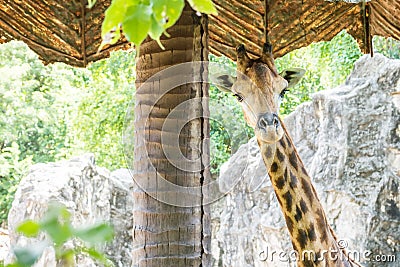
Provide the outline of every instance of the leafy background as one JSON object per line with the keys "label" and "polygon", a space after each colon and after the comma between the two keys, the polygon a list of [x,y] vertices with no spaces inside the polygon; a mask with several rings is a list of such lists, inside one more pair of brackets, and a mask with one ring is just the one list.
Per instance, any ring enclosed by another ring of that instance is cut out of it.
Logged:
{"label": "leafy background", "polygon": [[[121,140],[121,135],[125,113],[134,96],[135,68],[135,56],[134,51],[112,53],[109,59],[96,62],[84,70],[57,63],[45,67],[35,54],[22,42],[10,42],[0,46],[0,210],[0,224],[4,224],[18,183],[27,172],[32,164],[40,162],[53,162],[86,152],[95,152],[97,164],[111,169],[124,168],[125,164]],[[304,79],[288,93],[283,103],[281,114],[285,116],[294,110],[297,105],[310,99],[312,93],[336,86],[343,82],[352,69],[354,61],[359,58],[361,54],[353,38],[344,31],[331,41],[313,44],[308,47],[294,51],[276,61],[279,70],[289,67],[301,67],[307,70]],[[223,126],[220,122],[223,118],[211,121],[211,138],[213,150],[211,162],[213,177],[217,177],[220,167],[238,147],[238,143],[232,143],[231,137],[235,134],[226,130],[244,126],[245,136],[240,143],[245,143],[253,134],[251,129],[245,126],[239,106],[231,95],[219,91],[211,85],[210,96],[213,100],[221,102],[230,107],[236,119],[225,119]],[[400,43],[390,39],[374,38],[375,49],[390,57],[400,58]],[[226,58],[211,55],[209,60],[234,67],[235,63]]]}

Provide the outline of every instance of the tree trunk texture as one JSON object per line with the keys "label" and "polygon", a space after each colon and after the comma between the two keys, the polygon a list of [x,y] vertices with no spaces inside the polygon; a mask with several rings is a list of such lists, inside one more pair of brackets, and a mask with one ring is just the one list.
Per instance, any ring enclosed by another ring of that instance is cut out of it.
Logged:
{"label": "tree trunk texture", "polygon": [[[177,23],[167,31],[170,37],[163,38],[162,43],[166,50],[161,49],[155,41],[147,39],[141,46],[137,64],[137,74],[136,87],[141,89],[136,92],[135,118],[134,179],[140,183],[153,183],[157,174],[175,184],[182,186],[203,188],[202,185],[209,180],[209,155],[207,142],[209,135],[208,119],[201,117],[208,114],[208,106],[198,102],[192,103],[189,112],[196,112],[203,116],[188,122],[182,130],[176,129],[179,136],[179,144],[182,154],[189,159],[201,158],[202,170],[193,172],[181,170],[169,162],[164,154],[162,146],[168,145],[161,142],[161,130],[168,114],[178,105],[183,102],[196,97],[208,96],[208,83],[188,83],[175,88],[165,95],[152,107],[149,103],[160,94],[160,90],[167,85],[171,79],[183,79],[178,75],[154,81],[150,87],[139,88],[149,77],[169,67],[180,63],[196,61],[208,61],[207,38],[207,16],[199,16],[186,4],[181,17]],[[134,199],[133,222],[133,266],[210,266],[210,217],[209,208],[203,204],[203,190],[198,200],[199,206],[191,207],[180,207],[163,203],[152,197],[144,190],[138,189],[133,191]],[[153,187],[156,194],[168,194],[164,188],[157,188],[158,184]],[[149,117],[143,115],[143,110],[151,110]],[[204,68],[202,76],[208,73]]]}

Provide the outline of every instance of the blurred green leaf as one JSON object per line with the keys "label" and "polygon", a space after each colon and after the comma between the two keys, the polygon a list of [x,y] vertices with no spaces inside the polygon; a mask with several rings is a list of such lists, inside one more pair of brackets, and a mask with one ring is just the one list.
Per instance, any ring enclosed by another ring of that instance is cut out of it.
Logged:
{"label": "blurred green leaf", "polygon": [[66,208],[66,207],[61,205],[52,203],[49,208],[43,219],[39,223],[41,230],[45,231],[52,239],[56,246],[60,246],[72,237],[72,232],[70,218],[70,214]]}
{"label": "blurred green leaf", "polygon": [[65,249],[67,250],[56,251],[57,255],[56,254],[56,258],[63,261],[63,266],[74,266],[74,262],[75,262],[74,258],[76,254],[75,250],[73,249]]}
{"label": "blurred green leaf", "polygon": [[216,15],[218,14],[216,9],[213,4],[211,0],[188,0],[189,3],[193,9],[201,13]]}
{"label": "blurred green leaf", "polygon": [[151,22],[152,10],[150,5],[139,4],[133,5],[128,7],[126,12],[127,14],[122,21],[122,25],[124,33],[130,42],[133,42],[138,48],[142,42],[147,36],[151,26]]}
{"label": "blurred green leaf", "polygon": [[54,245],[57,260],[61,260],[66,266],[71,266],[75,263],[75,254],[82,252],[88,253],[92,257],[101,262],[107,266],[113,266],[111,262],[102,253],[91,247],[86,247],[74,242],[74,249],[64,248],[65,242],[78,238],[88,243],[93,246],[112,240],[113,236],[113,228],[104,223],[94,225],[75,229],[71,224],[71,214],[63,204],[55,203],[50,203],[48,209],[41,220],[37,223],[31,220],[23,222],[18,228],[20,231],[30,236],[38,234],[39,230],[46,232],[51,239],[52,243],[44,241],[25,248],[17,248],[13,251],[17,259],[16,266],[20,267],[31,266],[41,255],[46,247],[50,245]]}
{"label": "blurred green leaf", "polygon": [[[119,39],[120,35],[119,27],[122,26],[122,31],[128,40],[134,44],[138,48],[147,35],[156,40],[161,47],[160,37],[162,33],[168,36],[165,30],[174,25],[181,15],[185,3],[184,0],[131,0],[127,1],[121,0],[113,0],[111,4],[105,13],[105,18],[102,25],[102,43],[99,49],[100,51],[105,45],[114,43]],[[217,12],[211,0],[189,0],[190,5],[197,11],[203,13],[216,15]]]}
{"label": "blurred green leaf", "polygon": [[38,223],[31,220],[28,220],[19,225],[16,230],[18,231],[16,232],[23,233],[25,236],[30,237],[36,237],[38,234],[40,229],[40,225]]}
{"label": "blurred green leaf", "polygon": [[153,15],[156,21],[162,22],[160,24],[164,30],[170,27],[176,23],[180,16],[184,7],[184,0],[151,0]]}
{"label": "blurred green leaf", "polygon": [[160,23],[156,20],[154,16],[151,16],[151,27],[149,32],[149,36],[153,39],[156,40],[160,47],[164,49],[163,45],[161,44],[160,39],[161,36],[164,31],[164,29]]}
{"label": "blurred green leaf", "polygon": [[129,6],[138,4],[140,0],[128,0],[130,1],[122,0],[113,0],[111,4],[107,9],[105,12],[105,16],[104,20],[102,24],[102,39],[108,33],[113,30],[120,27],[118,26],[123,23],[122,22],[125,16],[125,14]]}
{"label": "blurred green leaf", "polygon": [[100,224],[99,224],[74,230],[74,235],[79,238],[86,242],[87,242],[93,245],[94,244],[103,243],[112,240],[114,236],[113,234],[114,232],[111,226],[110,226],[106,224],[102,223]]}
{"label": "blurred green leaf", "polygon": [[30,246],[25,248],[19,247],[14,248],[13,251],[15,255],[17,260],[16,265],[22,267],[29,267],[33,265],[41,256],[45,248],[48,247],[48,243],[44,241],[43,242],[39,242],[31,245]]}
{"label": "blurred green leaf", "polygon": [[111,261],[104,256],[104,254],[98,251],[94,248],[85,248],[81,251],[88,253],[93,259],[95,259],[101,263],[106,267],[111,267],[115,266],[112,261]]}

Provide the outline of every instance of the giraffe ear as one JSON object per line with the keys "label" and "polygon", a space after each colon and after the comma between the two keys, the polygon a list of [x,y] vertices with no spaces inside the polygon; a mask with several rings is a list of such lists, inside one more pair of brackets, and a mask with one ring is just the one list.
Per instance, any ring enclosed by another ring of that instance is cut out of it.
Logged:
{"label": "giraffe ear", "polygon": [[236,79],[236,77],[228,75],[229,74],[218,75],[210,75],[210,79],[213,84],[220,90],[226,92],[231,92],[232,85],[235,83]]}
{"label": "giraffe ear", "polygon": [[291,69],[287,69],[280,73],[280,77],[281,76],[288,81],[288,88],[292,87],[298,83],[305,73],[305,70],[300,68],[289,68]]}

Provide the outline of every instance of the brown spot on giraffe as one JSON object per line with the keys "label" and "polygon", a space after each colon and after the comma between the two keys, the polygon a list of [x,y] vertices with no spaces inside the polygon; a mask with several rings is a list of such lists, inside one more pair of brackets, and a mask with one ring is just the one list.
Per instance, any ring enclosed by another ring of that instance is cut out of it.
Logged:
{"label": "brown spot on giraffe", "polygon": [[299,244],[302,249],[305,249],[308,242],[307,232],[306,231],[302,229],[298,229],[298,231],[296,239],[297,243]]}
{"label": "brown spot on giraffe", "polygon": [[289,161],[292,167],[293,166],[296,171],[298,167],[297,156],[295,152],[296,151],[292,151],[290,154],[289,159]]}
{"label": "brown spot on giraffe", "polygon": [[279,161],[279,162],[283,162],[285,159],[285,157],[283,153],[278,149],[276,151],[276,155]]}
{"label": "brown spot on giraffe", "polygon": [[295,189],[293,188],[297,187],[298,181],[295,175],[291,172],[290,173],[289,180],[289,184],[290,188]]}
{"label": "brown spot on giraffe", "polygon": [[317,238],[315,230],[314,225],[312,222],[309,226],[308,233],[307,233],[309,240],[314,241],[316,241]]}
{"label": "brown spot on giraffe", "polygon": [[303,215],[303,213],[299,207],[300,206],[296,206],[296,212],[294,216],[294,217],[296,221],[300,221],[302,219]]}
{"label": "brown spot on giraffe", "polygon": [[294,222],[291,217],[290,217],[286,215],[285,216],[286,223],[289,231],[289,233],[293,234],[294,226]]}
{"label": "brown spot on giraffe", "polygon": [[284,139],[285,138],[281,138],[279,142],[279,143],[282,147],[284,150],[286,147],[286,143]]}
{"label": "brown spot on giraffe", "polygon": [[301,211],[305,214],[308,210],[306,202],[302,199],[300,201],[300,205]]}
{"label": "brown spot on giraffe", "polygon": [[292,195],[289,191],[287,192],[282,195],[285,202],[286,211],[290,213],[292,212],[292,206],[293,202]]}
{"label": "brown spot on giraffe", "polygon": [[273,172],[277,172],[278,168],[278,164],[275,162],[273,162],[270,169],[272,173]]}
{"label": "brown spot on giraffe", "polygon": [[286,183],[284,178],[283,176],[279,176],[276,180],[276,184],[277,188],[282,189],[284,188],[282,187],[284,187]]}
{"label": "brown spot on giraffe", "polygon": [[300,262],[299,261],[299,266],[302,265],[300,266],[308,267],[312,267],[319,266],[315,264],[312,260],[307,259],[305,260],[304,260]]}
{"label": "brown spot on giraffe", "polygon": [[310,201],[311,204],[315,199],[313,190],[311,188],[310,184],[308,180],[308,178],[304,177],[302,179],[301,177],[301,182],[302,188],[305,194]]}
{"label": "brown spot on giraffe", "polygon": [[292,146],[292,143],[289,137],[287,135],[286,138],[286,143],[287,143],[289,148],[293,147]]}

